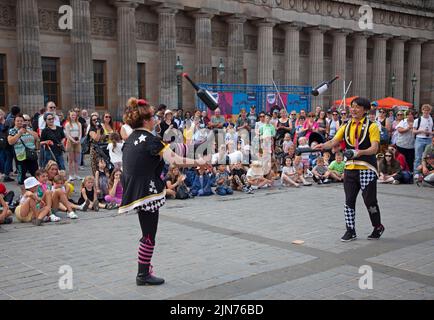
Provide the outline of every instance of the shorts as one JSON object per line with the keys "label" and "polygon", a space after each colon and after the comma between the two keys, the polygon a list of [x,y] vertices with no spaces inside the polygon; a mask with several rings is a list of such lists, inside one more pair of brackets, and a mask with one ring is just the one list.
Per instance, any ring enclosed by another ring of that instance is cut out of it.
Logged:
{"label": "shorts", "polygon": [[31,212],[25,217],[21,217],[20,211],[21,207],[21,205],[20,205],[16,207],[15,212],[16,217],[19,222],[31,222],[32,218],[32,216]]}
{"label": "shorts", "polygon": [[72,143],[68,140],[66,144],[66,152],[81,153],[81,144],[74,144]]}

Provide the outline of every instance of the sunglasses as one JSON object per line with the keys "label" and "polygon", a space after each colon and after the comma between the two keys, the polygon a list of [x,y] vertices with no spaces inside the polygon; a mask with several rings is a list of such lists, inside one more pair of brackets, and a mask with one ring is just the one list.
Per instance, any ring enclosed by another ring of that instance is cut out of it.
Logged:
{"label": "sunglasses", "polygon": [[341,115],[346,115],[346,112],[342,112]]}
{"label": "sunglasses", "polygon": [[380,111],[379,113],[386,113],[384,111]]}
{"label": "sunglasses", "polygon": [[296,114],[291,114],[292,116],[296,116]]}
{"label": "sunglasses", "polygon": [[403,114],[397,114],[397,116],[403,116]]}
{"label": "sunglasses", "polygon": [[105,116],[105,118],[110,118],[111,119],[113,117],[109,116]]}
{"label": "sunglasses", "polygon": [[387,155],[386,153],[385,157],[392,157],[392,155]]}
{"label": "sunglasses", "polygon": [[259,118],[264,118],[266,116],[260,115]]}
{"label": "sunglasses", "polygon": [[338,114],[337,113],[333,113],[333,116],[337,116]]}
{"label": "sunglasses", "polygon": [[55,119],[53,118],[47,118],[46,120],[48,121],[53,120]]}

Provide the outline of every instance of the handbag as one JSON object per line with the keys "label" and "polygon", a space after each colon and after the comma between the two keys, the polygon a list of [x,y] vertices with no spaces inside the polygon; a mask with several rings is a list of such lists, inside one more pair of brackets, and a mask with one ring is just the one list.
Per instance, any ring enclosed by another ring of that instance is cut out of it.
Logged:
{"label": "handbag", "polygon": [[86,135],[86,136],[81,145],[82,149],[81,153],[84,154],[89,154],[90,152],[90,139],[89,135]]}
{"label": "handbag", "polygon": [[27,147],[21,137],[20,140],[23,145],[25,149],[26,159],[30,161],[37,161],[38,159],[38,155],[36,151],[37,150],[32,149]]}

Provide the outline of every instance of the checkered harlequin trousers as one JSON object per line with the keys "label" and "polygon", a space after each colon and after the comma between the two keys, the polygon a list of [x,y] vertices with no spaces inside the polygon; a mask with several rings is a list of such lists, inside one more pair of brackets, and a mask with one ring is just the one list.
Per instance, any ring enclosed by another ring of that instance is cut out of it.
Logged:
{"label": "checkered harlequin trousers", "polygon": [[378,227],[381,223],[380,211],[377,200],[377,176],[375,172],[371,170],[345,170],[344,183],[345,197],[346,199],[344,209],[345,220],[347,229],[355,230],[355,211],[356,201],[359,191],[362,190],[362,196],[366,207],[373,227]]}

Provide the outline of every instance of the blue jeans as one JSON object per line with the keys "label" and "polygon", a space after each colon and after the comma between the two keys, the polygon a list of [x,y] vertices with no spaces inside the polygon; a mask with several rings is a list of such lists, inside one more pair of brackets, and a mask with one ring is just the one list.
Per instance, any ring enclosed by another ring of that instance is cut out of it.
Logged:
{"label": "blue jeans", "polygon": [[233,194],[233,190],[228,186],[218,186],[216,189],[216,193],[221,196],[227,195],[231,195]]}
{"label": "blue jeans", "polygon": [[428,138],[424,138],[416,137],[415,142],[415,154],[414,169],[414,173],[420,173],[420,171],[416,169],[421,164],[422,160],[422,156],[426,146],[431,144],[432,138],[426,137]]}
{"label": "blue jeans", "polygon": [[5,169],[4,171],[6,159],[6,151],[3,149],[1,149],[0,152],[0,173],[4,173]]}
{"label": "blue jeans", "polygon": [[4,156],[4,163],[3,172],[7,177],[12,172],[13,168],[12,163],[14,155],[14,150],[10,147],[8,147],[3,150],[5,155]]}
{"label": "blue jeans", "polygon": [[59,155],[55,155],[55,158],[57,159],[53,159],[52,155],[51,154],[45,147],[41,153],[41,167],[44,168],[48,162],[50,160],[55,160],[58,164],[59,168],[59,170],[65,170],[65,166],[64,161],[63,154]]}

